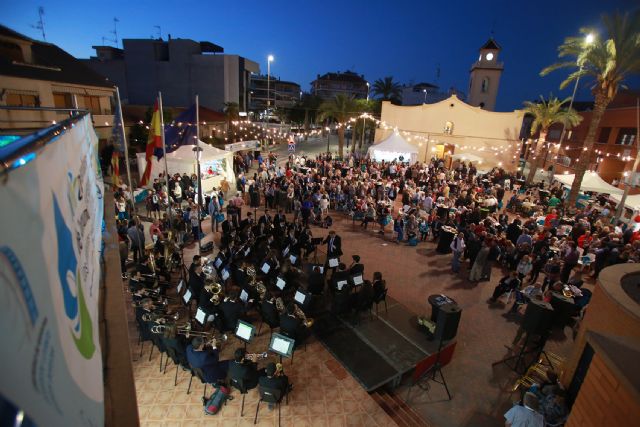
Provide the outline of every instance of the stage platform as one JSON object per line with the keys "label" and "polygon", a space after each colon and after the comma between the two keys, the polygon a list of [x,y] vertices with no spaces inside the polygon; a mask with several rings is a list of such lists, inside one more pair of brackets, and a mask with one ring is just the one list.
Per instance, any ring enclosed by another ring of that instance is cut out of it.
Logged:
{"label": "stage platform", "polygon": [[314,327],[314,333],[326,348],[361,385],[366,391],[371,392],[385,385],[398,386],[403,375],[413,370],[418,363],[437,351],[437,342],[427,340],[426,336],[418,327],[416,314],[412,313],[403,305],[389,297],[387,298],[388,312],[385,312],[384,303],[379,305],[379,318],[374,315],[372,319],[366,312],[362,314],[358,325],[352,325],[352,318],[341,318],[325,313],[317,318]]}

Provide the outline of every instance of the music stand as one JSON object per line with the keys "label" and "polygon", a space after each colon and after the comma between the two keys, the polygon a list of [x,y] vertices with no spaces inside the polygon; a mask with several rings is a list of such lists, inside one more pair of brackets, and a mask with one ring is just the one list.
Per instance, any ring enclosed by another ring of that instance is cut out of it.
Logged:
{"label": "music stand", "polygon": [[190,301],[192,297],[192,293],[190,289],[188,287],[182,297],[183,302],[185,306],[188,306]]}
{"label": "music stand", "polygon": [[255,326],[248,322],[242,320],[238,320],[234,333],[240,340],[244,342],[244,347],[246,351],[247,344],[251,342],[251,341],[255,335]]}
{"label": "music stand", "polygon": [[[443,345],[443,340],[440,336],[435,362],[427,369],[422,373],[417,375],[417,377],[408,391],[406,400],[408,401],[411,388],[416,385],[424,390],[428,390],[428,384],[423,387],[420,383],[423,381],[432,381],[444,386],[449,400],[453,399],[452,398],[442,371],[442,367],[449,362],[452,355],[452,351],[449,360],[441,360],[441,356]],[[436,379],[436,372],[440,375],[441,380],[440,381]],[[418,364],[415,369],[417,370],[422,367]]]}
{"label": "music stand", "polygon": [[292,358],[295,345],[295,340],[293,339],[278,333],[273,333],[271,339],[268,350],[280,356],[279,357],[280,363],[282,363],[282,357]]}
{"label": "music stand", "polygon": [[208,321],[207,317],[208,317],[206,313],[202,307],[198,306],[196,312],[195,317],[194,317],[197,323],[204,327]]}
{"label": "music stand", "polygon": [[306,291],[299,289],[298,289],[294,295],[294,302],[300,306],[302,308],[306,308],[311,300],[311,295],[309,295]]}

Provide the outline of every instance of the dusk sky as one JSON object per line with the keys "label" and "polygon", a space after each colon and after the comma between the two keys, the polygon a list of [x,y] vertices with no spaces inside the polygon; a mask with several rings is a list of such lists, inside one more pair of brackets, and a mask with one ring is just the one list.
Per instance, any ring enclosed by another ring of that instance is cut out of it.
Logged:
{"label": "dusk sky", "polygon": [[[477,58],[479,47],[493,34],[502,49],[500,57],[505,66],[498,95],[497,111],[521,108],[523,100],[531,100],[551,92],[560,96],[571,96],[570,88],[560,93],[558,86],[567,71],[558,71],[544,78],[537,75],[543,67],[556,61],[557,47],[566,36],[577,35],[580,27],[599,24],[602,12],[629,11],[638,6],[637,0],[605,0],[563,1],[539,0],[534,2],[500,1],[380,1],[223,1],[87,1],[80,3],[65,1],[1,1],[2,5],[1,23],[32,38],[41,39],[40,31],[32,27],[36,22],[38,6],[43,6],[47,41],[54,43],[79,58],[87,58],[94,53],[90,46],[102,43],[102,36],[112,38],[113,17],[118,17],[118,38],[142,38],[157,37],[158,29],[153,27],[160,24],[163,37],[186,38],[211,41],[224,47],[226,53],[238,54],[261,64],[262,71],[266,73],[266,59],[269,54],[276,56],[271,68],[272,75],[298,82],[306,92],[316,75],[331,71],[354,70],[370,81],[390,75],[401,83],[433,82],[444,90],[453,86],[467,93],[470,67]],[[591,99],[588,88],[584,84],[577,99]],[[640,84],[637,77],[628,83],[636,90]],[[440,78],[435,77],[439,64]]]}

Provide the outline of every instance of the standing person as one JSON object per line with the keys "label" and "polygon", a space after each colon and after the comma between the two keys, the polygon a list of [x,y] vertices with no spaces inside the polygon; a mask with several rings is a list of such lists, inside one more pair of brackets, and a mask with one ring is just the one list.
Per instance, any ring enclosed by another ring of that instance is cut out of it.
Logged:
{"label": "standing person", "polygon": [[200,240],[200,221],[198,217],[198,210],[191,207],[190,206],[187,210],[189,211],[189,219],[191,227],[194,240]]}
{"label": "standing person", "polygon": [[217,216],[221,211],[217,194],[214,190],[211,196],[211,199],[208,208],[208,212],[211,218],[212,232],[218,232],[218,228],[219,222]]}
{"label": "standing person", "polygon": [[340,257],[343,253],[341,249],[341,237],[337,235],[335,231],[331,230],[328,235],[323,242],[327,244],[327,255],[328,259],[331,258],[335,258]]}
{"label": "standing person", "polygon": [[458,273],[460,269],[460,259],[466,247],[464,239],[464,235],[461,231],[455,239],[451,242],[450,247],[452,250],[453,255],[452,260],[452,270],[454,273]]}
{"label": "standing person", "polygon": [[141,259],[143,257],[145,244],[145,238],[143,230],[140,229],[135,220],[129,221],[129,226],[127,230],[127,236],[129,240],[130,245],[130,249],[133,253],[134,262],[137,263],[139,258]]}
{"label": "standing person", "polygon": [[483,270],[487,261],[490,248],[486,243],[482,245],[482,246],[476,257],[470,272],[469,281],[475,282],[479,281],[482,277]]}
{"label": "standing person", "polygon": [[572,270],[577,266],[579,258],[579,252],[577,249],[575,242],[567,242],[567,249],[565,255],[563,259],[564,264],[560,275],[560,279],[563,283],[567,283],[571,274]]}

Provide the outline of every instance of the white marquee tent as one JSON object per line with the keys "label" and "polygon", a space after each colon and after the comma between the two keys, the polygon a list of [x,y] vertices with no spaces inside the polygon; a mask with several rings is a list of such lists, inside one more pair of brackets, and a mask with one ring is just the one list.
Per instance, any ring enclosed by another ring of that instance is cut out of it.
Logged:
{"label": "white marquee tent", "polygon": [[[635,195],[628,195],[625,202],[625,207],[632,210],[636,211],[640,211],[640,193]],[[614,200],[618,204],[622,198],[622,194],[611,194],[610,199]]]}
{"label": "white marquee tent", "polygon": [[[203,191],[207,192],[211,191],[214,187],[218,187],[224,177],[232,185],[235,181],[235,175],[233,171],[233,152],[219,149],[200,141],[200,148],[203,150],[200,158]],[[195,145],[184,145],[167,155],[167,162],[168,172],[171,176],[176,173],[186,173],[189,175],[196,173],[197,167],[194,150]],[[151,183],[161,173],[165,171],[164,158],[159,160],[154,156],[152,160],[152,166],[150,178]],[[139,174],[143,175],[146,163],[145,157],[145,153],[137,153],[137,159]]]}
{"label": "white marquee tent", "polygon": [[402,161],[409,161],[409,163],[415,163],[417,160],[418,148],[409,143],[397,132],[393,132],[391,135],[382,141],[370,147],[368,153],[371,158],[377,161],[389,161],[398,160],[402,156],[404,160]]}
{"label": "white marquee tent", "polygon": [[[593,192],[607,194],[622,194],[624,191],[605,182],[596,172],[585,172],[580,190],[584,192]],[[571,187],[575,177],[575,174],[555,174],[554,179],[562,183],[566,187]]]}

